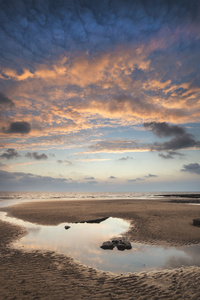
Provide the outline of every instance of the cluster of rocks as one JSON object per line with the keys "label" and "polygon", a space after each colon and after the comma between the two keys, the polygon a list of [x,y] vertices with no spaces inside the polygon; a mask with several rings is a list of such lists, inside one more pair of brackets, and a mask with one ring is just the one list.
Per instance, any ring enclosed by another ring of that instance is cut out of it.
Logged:
{"label": "cluster of rocks", "polygon": [[113,250],[116,246],[118,250],[123,251],[127,249],[128,250],[132,249],[131,243],[129,241],[118,239],[114,239],[111,241],[107,241],[103,243],[100,247],[101,248],[105,250]]}

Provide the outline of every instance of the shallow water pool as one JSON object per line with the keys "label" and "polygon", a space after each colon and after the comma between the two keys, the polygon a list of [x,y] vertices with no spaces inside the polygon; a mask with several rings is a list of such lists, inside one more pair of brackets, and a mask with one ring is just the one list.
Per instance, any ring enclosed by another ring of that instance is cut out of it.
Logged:
{"label": "shallow water pool", "polygon": [[[34,250],[54,251],[57,253],[68,255],[85,265],[98,269],[115,273],[122,273],[146,271],[167,268],[172,268],[184,266],[189,266],[193,265],[200,266],[200,260],[199,256],[200,250],[200,245],[184,247],[164,247],[132,243],[132,250],[118,251],[116,247],[112,250],[104,250],[100,248],[102,243],[115,237],[119,237],[130,228],[129,222],[118,218],[109,218],[99,224],[81,223],[65,223],[55,226],[48,226],[38,225],[20,220],[15,218],[7,217],[5,212],[0,212],[0,218],[5,221],[10,222],[27,228],[27,235],[16,241],[11,246],[29,251]],[[65,229],[66,224],[71,228]]]}

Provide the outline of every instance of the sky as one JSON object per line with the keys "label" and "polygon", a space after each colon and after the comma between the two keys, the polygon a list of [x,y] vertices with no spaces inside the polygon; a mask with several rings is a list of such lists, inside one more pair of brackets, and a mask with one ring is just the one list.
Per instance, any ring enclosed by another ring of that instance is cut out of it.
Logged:
{"label": "sky", "polygon": [[199,191],[200,181],[200,10],[200,2],[196,0],[146,0],[141,1],[111,0],[55,0],[0,0],[0,191],[109,191],[113,192],[160,191]]}

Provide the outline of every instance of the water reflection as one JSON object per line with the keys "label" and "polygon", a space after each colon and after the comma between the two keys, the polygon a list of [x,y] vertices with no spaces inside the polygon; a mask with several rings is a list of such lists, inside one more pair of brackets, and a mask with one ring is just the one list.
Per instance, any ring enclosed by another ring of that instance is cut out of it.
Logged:
{"label": "water reflection", "polygon": [[[102,270],[117,273],[139,272],[145,270],[152,270],[162,268],[170,268],[179,267],[183,265],[189,266],[193,265],[200,266],[199,254],[200,252],[200,245],[185,247],[162,247],[146,245],[136,243],[132,243],[132,250],[118,251],[116,247],[112,250],[104,250],[100,248],[103,242],[118,236],[127,231],[130,225],[127,221],[116,218],[109,218],[99,224],[80,223],[78,224],[73,223],[61,224],[57,226],[43,226],[34,224],[17,219],[8,217],[5,212],[0,212],[0,218],[4,220],[27,228],[28,234],[12,244],[14,247],[21,248],[28,250],[47,250],[69,255],[80,262],[86,265]],[[68,230],[65,230],[65,225],[71,226]]]}

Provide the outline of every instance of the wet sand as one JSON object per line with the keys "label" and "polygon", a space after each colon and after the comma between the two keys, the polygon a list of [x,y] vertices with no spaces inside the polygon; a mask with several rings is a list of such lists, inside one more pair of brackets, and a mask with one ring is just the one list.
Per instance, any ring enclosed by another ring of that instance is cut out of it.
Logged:
{"label": "wet sand", "polygon": [[[135,273],[127,275],[115,275],[111,273],[102,272],[79,264],[71,258],[53,253],[35,251],[29,253],[13,249],[8,245],[11,241],[24,234],[24,229],[5,222],[0,221],[0,274],[1,278],[0,293],[0,299],[200,299],[200,267],[185,267],[169,270]],[[57,224],[65,222],[77,222],[106,217],[118,217],[130,220],[132,226],[127,234],[130,241],[134,241],[160,245],[187,245],[200,243],[200,228],[192,226],[192,219],[200,217],[200,206],[196,206],[179,203],[169,203],[164,200],[128,200],[58,201],[25,203],[2,209],[8,211],[8,214],[24,220],[46,225]]]}

